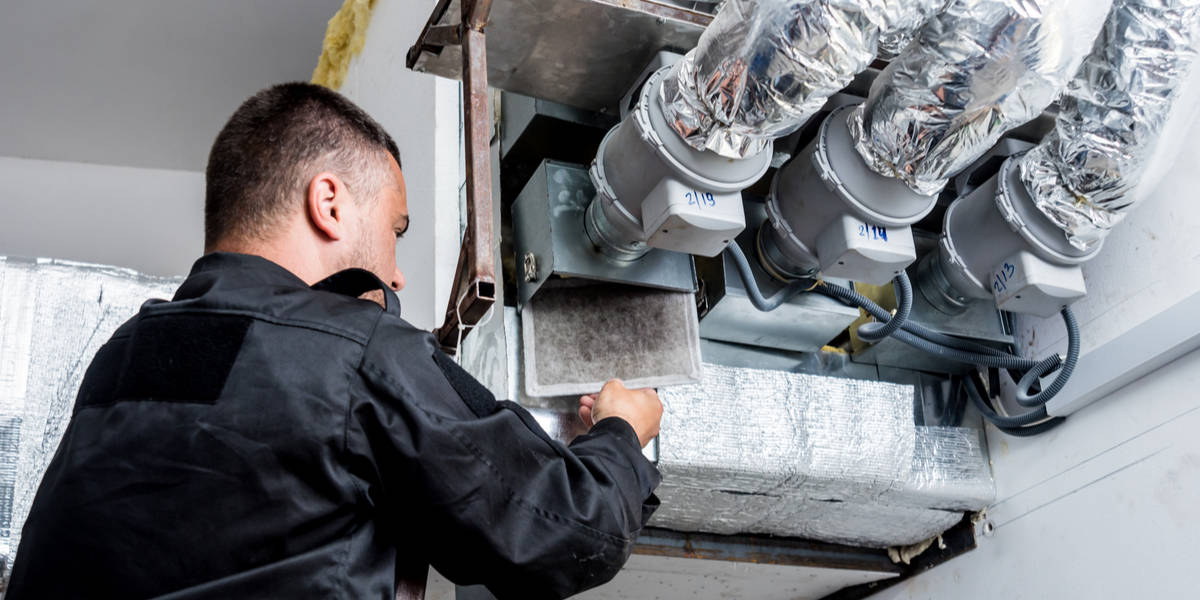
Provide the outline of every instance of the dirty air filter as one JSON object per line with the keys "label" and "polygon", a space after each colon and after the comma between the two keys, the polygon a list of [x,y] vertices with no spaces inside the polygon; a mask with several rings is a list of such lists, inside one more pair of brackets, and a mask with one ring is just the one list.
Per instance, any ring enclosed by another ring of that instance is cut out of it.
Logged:
{"label": "dirty air filter", "polygon": [[621,379],[630,387],[653,387],[697,381],[700,373],[698,322],[693,294],[594,282],[561,282],[558,287],[542,287],[521,312],[526,394],[535,397],[597,392],[609,378]]}
{"label": "dirty air filter", "polygon": [[94,354],[120,324],[133,316],[148,297],[169,298],[182,280],[144,276],[129,270],[46,259],[25,260],[0,257],[0,557],[6,582],[22,527],[43,474],[55,452],[71,414],[79,384]]}
{"label": "dirty air filter", "polygon": [[914,427],[912,415],[913,387],[905,385],[705,364],[701,383],[660,389],[665,409],[659,440],[659,467],[664,479],[657,492],[663,503],[650,524],[673,529],[719,533],[766,533],[873,547],[913,544],[940,533],[961,519],[963,511],[982,509],[994,499],[994,485],[975,429]]}

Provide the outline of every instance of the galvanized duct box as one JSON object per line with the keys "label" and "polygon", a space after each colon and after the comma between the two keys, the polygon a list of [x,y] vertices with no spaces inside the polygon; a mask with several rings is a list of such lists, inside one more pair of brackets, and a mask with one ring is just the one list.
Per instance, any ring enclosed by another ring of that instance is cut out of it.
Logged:
{"label": "galvanized duct box", "polygon": [[913,424],[913,388],[907,385],[705,364],[701,383],[659,390],[665,407],[659,442],[659,466],[664,481],[657,492],[663,503],[650,524],[673,529],[719,533],[763,533],[874,547],[913,544],[938,534],[962,519],[962,511],[983,509],[994,497],[994,485],[975,429],[918,427]]}
{"label": "galvanized duct box", "polygon": [[182,280],[144,276],[130,270],[47,259],[27,260],[0,257],[0,560],[3,564],[1,579],[6,585],[22,527],[43,474],[57,448],[70,417],[81,380],[96,351],[121,324],[133,316],[148,298],[170,298]]}

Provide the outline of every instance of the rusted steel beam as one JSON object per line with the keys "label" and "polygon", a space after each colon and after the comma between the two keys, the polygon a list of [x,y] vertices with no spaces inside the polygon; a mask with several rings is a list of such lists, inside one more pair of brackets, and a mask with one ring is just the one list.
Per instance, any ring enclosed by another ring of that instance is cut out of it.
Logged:
{"label": "rusted steel beam", "polygon": [[406,65],[408,69],[413,69],[422,52],[427,51],[438,53],[444,45],[436,43],[430,37],[430,29],[434,28],[447,11],[451,0],[439,0],[413,46],[409,48],[406,58]]}
{"label": "rusted steel beam", "polygon": [[456,352],[458,343],[494,304],[496,287],[490,146],[492,128],[487,80],[486,41],[484,30],[491,9],[491,0],[462,0],[461,32],[464,111],[467,226],[454,279],[454,285],[443,325],[434,333],[445,351],[452,354]]}
{"label": "rusted steel beam", "polygon": [[462,22],[470,29],[483,32],[487,25],[491,10],[492,0],[463,0],[463,15]]}
{"label": "rusted steel beam", "polygon": [[430,45],[443,46],[460,45],[462,37],[462,29],[461,25],[439,25],[428,28],[425,33],[425,44]]}

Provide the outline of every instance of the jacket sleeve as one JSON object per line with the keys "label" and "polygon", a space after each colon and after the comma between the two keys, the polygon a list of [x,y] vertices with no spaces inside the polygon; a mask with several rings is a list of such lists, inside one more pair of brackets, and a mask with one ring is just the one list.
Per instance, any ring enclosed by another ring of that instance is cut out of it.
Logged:
{"label": "jacket sleeve", "polygon": [[642,455],[634,429],[619,418],[605,419],[567,446],[550,438],[527,411],[512,402],[496,402],[488,391],[437,349],[429,335],[386,323],[376,330],[359,369],[367,392],[352,404],[351,422],[359,428],[377,476],[372,500],[395,523],[398,545],[412,544],[414,557],[423,556],[440,572],[458,584],[484,584],[499,598],[562,598],[609,581],[628,559],[636,536],[659,502],[652,494],[660,479],[655,466]]}

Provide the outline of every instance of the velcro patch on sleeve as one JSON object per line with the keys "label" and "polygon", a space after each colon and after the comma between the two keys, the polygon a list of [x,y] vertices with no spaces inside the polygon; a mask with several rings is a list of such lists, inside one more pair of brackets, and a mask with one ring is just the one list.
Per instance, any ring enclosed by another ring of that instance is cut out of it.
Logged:
{"label": "velcro patch on sleeve", "polygon": [[498,408],[494,395],[446,354],[440,351],[435,351],[433,355],[434,360],[448,381],[470,410],[478,417],[482,417],[493,414]]}

